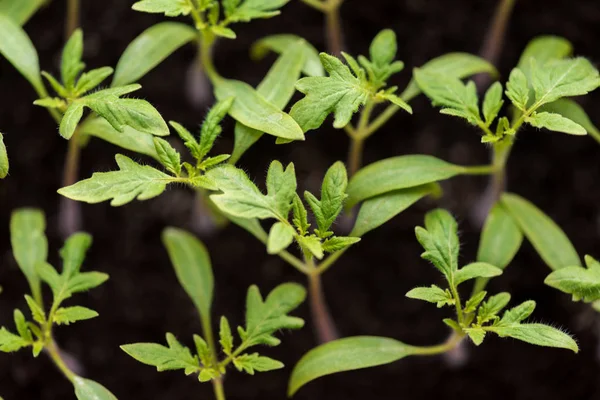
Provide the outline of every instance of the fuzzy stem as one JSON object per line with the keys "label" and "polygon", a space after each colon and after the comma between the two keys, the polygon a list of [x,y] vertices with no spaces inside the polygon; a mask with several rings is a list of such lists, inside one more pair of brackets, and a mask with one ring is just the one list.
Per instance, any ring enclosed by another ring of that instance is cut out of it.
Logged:
{"label": "fuzzy stem", "polygon": [[[59,221],[60,232],[66,237],[80,229],[81,221],[81,208],[80,203],[62,196],[60,200]],[[63,176],[62,187],[69,186],[77,182],[78,176],[81,148],[79,144],[79,133],[77,128],[68,143],[68,148],[63,169]]]}
{"label": "fuzzy stem", "polygon": [[308,274],[309,284],[309,292],[311,312],[314,326],[319,343],[326,343],[336,339],[339,337],[336,327],[330,314],[325,299],[321,279],[321,275],[317,273]]}
{"label": "fuzzy stem", "polygon": [[67,7],[66,15],[65,36],[65,40],[68,40],[76,29],[80,26],[80,0],[68,0]]}

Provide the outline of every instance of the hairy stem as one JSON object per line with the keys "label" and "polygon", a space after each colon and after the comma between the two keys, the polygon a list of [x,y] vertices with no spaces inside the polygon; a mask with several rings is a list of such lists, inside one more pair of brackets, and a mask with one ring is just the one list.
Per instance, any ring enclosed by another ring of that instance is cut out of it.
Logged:
{"label": "hairy stem", "polygon": [[[81,225],[81,208],[80,203],[72,200],[65,197],[61,197],[59,207],[59,228],[63,236],[66,237],[79,230]],[[79,133],[77,129],[68,143],[68,148],[63,169],[63,176],[62,187],[69,186],[77,182],[78,176],[81,148],[79,144]]]}
{"label": "hairy stem", "polygon": [[53,338],[52,339],[51,335],[49,340],[45,347],[45,349],[48,354],[53,362],[57,367],[69,381],[73,382],[73,381],[76,376],[74,372],[70,370],[61,356],[61,352]]}
{"label": "hairy stem", "polygon": [[65,27],[65,40],[68,40],[76,29],[80,26],[80,0],[67,0],[66,22]]}
{"label": "hairy stem", "polygon": [[356,137],[350,139],[351,140],[349,152],[348,157],[348,174],[351,178],[360,168],[362,164],[362,158],[364,146],[364,139]]}
{"label": "hairy stem", "polygon": [[327,46],[329,53],[338,56],[340,56],[343,50],[343,37],[340,14],[340,7],[343,1],[339,0],[329,0],[326,10],[324,11],[326,19],[326,32]]}
{"label": "hairy stem", "polygon": [[309,284],[309,294],[311,311],[314,327],[319,343],[326,343],[339,338],[336,328],[326,303],[322,286],[321,275],[316,273],[308,274]]}

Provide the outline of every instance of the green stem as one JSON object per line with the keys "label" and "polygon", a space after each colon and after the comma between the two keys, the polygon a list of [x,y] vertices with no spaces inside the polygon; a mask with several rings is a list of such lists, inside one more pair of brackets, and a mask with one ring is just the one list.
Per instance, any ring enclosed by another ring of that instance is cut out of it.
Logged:
{"label": "green stem", "polygon": [[453,331],[453,334],[449,337],[447,341],[441,344],[432,346],[423,346],[415,347],[413,354],[418,355],[436,355],[445,353],[450,351],[460,344],[464,336]]}
{"label": "green stem", "polygon": [[[68,147],[63,169],[63,176],[62,187],[66,187],[72,185],[77,182],[79,169],[81,150],[79,143],[79,128],[77,128],[68,143]],[[80,229],[81,220],[80,209],[80,203],[61,196],[60,203],[60,216],[59,225],[61,232],[64,236],[68,236]]]}
{"label": "green stem", "polygon": [[214,65],[212,55],[212,51],[215,38],[212,34],[205,30],[200,32],[199,46],[200,60],[206,74],[209,78],[213,84],[214,84],[222,78],[218,73]]}
{"label": "green stem", "polygon": [[80,23],[79,19],[80,17],[80,0],[68,0],[67,7],[66,17],[65,34],[65,40],[68,40],[76,29],[79,27]]}
{"label": "green stem", "polygon": [[46,345],[45,348],[52,361],[69,381],[72,382],[77,375],[71,371],[67,366],[60,354],[60,350],[56,344],[54,340],[50,335],[49,340]]}
{"label": "green stem", "polygon": [[217,400],[226,400],[226,398],[224,390],[223,382],[222,378],[212,379],[213,390]]}
{"label": "green stem", "polygon": [[361,168],[364,145],[365,134],[375,103],[371,101],[369,101],[361,113],[359,121],[356,129],[351,127],[346,131],[350,137],[351,141],[348,158],[348,173],[350,178]]}
{"label": "green stem", "polygon": [[454,299],[457,316],[459,324],[462,326],[462,325],[464,321],[464,315],[461,303],[460,297],[456,288],[456,284],[450,283],[450,290]]}
{"label": "green stem", "polygon": [[459,168],[461,168],[461,172],[460,173],[464,175],[485,175],[494,174],[496,171],[496,166],[492,164],[492,165],[469,166],[463,166]]}

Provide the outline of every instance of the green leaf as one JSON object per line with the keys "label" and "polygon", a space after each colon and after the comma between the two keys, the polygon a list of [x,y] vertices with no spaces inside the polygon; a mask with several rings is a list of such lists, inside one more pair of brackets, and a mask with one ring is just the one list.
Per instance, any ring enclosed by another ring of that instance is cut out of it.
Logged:
{"label": "green leaf", "polygon": [[572,44],[567,40],[561,37],[548,35],[543,35],[533,39],[528,43],[521,56],[517,67],[524,71],[529,78],[531,74],[530,68],[531,64],[531,59],[535,59],[536,62],[542,65],[549,61],[561,59],[565,58],[571,55],[573,50]]}
{"label": "green leaf", "polygon": [[294,164],[290,162],[284,171],[282,164],[278,161],[272,161],[269,168],[266,181],[268,197],[271,199],[278,213],[285,219],[287,219],[294,198],[296,194],[297,183],[296,180]]}
{"label": "green leaf", "polygon": [[209,197],[216,204],[219,209],[228,214],[243,218],[257,218],[261,219],[270,218],[277,218],[277,208],[272,198],[263,195],[253,182],[252,182],[242,170],[230,165],[222,165],[207,172],[206,176],[213,180],[222,192],[221,194],[213,194]]}
{"label": "green leaf", "polygon": [[33,319],[41,325],[44,325],[46,322],[46,315],[44,311],[41,307],[31,296],[25,294],[25,298]]}
{"label": "green leaf", "polygon": [[303,236],[307,233],[310,226],[308,222],[308,218],[307,211],[302,201],[299,196],[295,193],[292,204],[293,215],[293,219],[292,221],[300,234]]}
{"label": "green leaf", "polygon": [[231,108],[233,103],[233,97],[219,101],[215,104],[208,113],[202,125],[201,129],[199,145],[199,151],[198,158],[203,159],[209,152],[212,148],[216,139],[222,131],[220,124]]}
{"label": "green leaf", "polygon": [[326,240],[322,244],[323,251],[326,252],[333,253],[345,249],[353,244],[358,243],[361,239],[357,237],[345,237],[335,236]]}
{"label": "green leaf", "polygon": [[488,263],[502,269],[506,268],[512,260],[521,246],[523,238],[523,234],[514,218],[508,212],[502,202],[498,202],[492,208],[485,222],[482,232],[477,255],[477,261]]}
{"label": "green leaf", "polygon": [[210,310],[212,302],[214,287],[214,280],[210,257],[208,251],[202,243],[188,232],[175,228],[170,227],[164,230],[162,236],[163,243],[167,249],[170,259],[175,271],[180,284],[194,303],[204,321],[210,318]]}
{"label": "green leaf", "polygon": [[253,19],[262,18],[269,18],[280,14],[279,9],[289,2],[289,0],[245,0],[227,16],[227,20],[231,22],[247,22]]}
{"label": "green leaf", "polygon": [[111,67],[101,67],[103,68],[94,69],[82,74],[80,78],[79,78],[75,87],[75,94],[80,95],[86,93],[91,90],[95,88],[99,85],[114,72]]}
{"label": "green leaf", "polygon": [[491,125],[491,124],[497,116],[504,102],[502,99],[502,83],[496,82],[490,86],[485,95],[482,108],[485,121],[487,126]]}
{"label": "green leaf", "polygon": [[46,227],[45,218],[43,212],[37,209],[24,208],[16,210],[12,213],[10,223],[11,244],[14,257],[19,267],[25,276],[31,289],[32,294],[37,298],[41,298],[41,284],[40,279],[37,273],[37,266],[45,262],[47,258],[48,246],[47,239],[44,232]]}
{"label": "green leaf", "polygon": [[321,241],[318,237],[314,235],[308,236],[298,236],[296,239],[301,248],[306,252],[313,255],[319,260],[323,258],[324,254],[324,250]]}
{"label": "green leaf", "polygon": [[476,311],[478,307],[484,299],[486,297],[487,293],[486,291],[479,291],[479,292],[473,295],[465,304],[464,312],[467,313],[472,313]]}
{"label": "green leaf", "polygon": [[370,57],[372,62],[376,65],[384,66],[393,62],[396,56],[397,48],[396,36],[393,30],[385,29],[380,31],[373,40],[370,46]]}
{"label": "green leaf", "polygon": [[436,184],[428,184],[420,186],[392,191],[365,200],[361,206],[355,224],[349,236],[361,237],[368,232],[382,225],[427,195],[438,192],[442,189]]}
{"label": "green leaf", "polygon": [[421,257],[429,261],[441,272],[442,272],[450,283],[456,285],[455,274],[458,269],[458,263],[459,243],[457,231],[457,222],[449,212],[443,209],[436,209],[427,213],[425,217],[425,228],[420,227],[416,227],[415,231],[418,241],[425,250]]}
{"label": "green leaf", "polygon": [[449,163],[429,155],[408,155],[393,157],[375,162],[359,170],[350,180],[347,190],[348,198],[345,206],[349,208],[362,201],[375,196],[396,190],[414,187],[450,178],[464,172],[463,167]]}
{"label": "green leaf", "polygon": [[563,292],[571,294],[574,301],[582,300],[585,302],[592,302],[600,299],[600,263],[589,255],[585,255],[586,268],[578,266],[570,266],[559,269],[553,272],[546,277],[544,283]]}
{"label": "green leaf", "polygon": [[441,113],[452,115],[464,118],[471,124],[477,124],[481,119],[479,112],[478,100],[476,86],[472,81],[466,85],[457,78],[437,73],[433,73],[426,70],[414,69],[414,77],[421,90],[431,99],[434,105],[445,107],[441,111]]}
{"label": "green leaf", "polygon": [[201,362],[203,366],[207,367],[212,365],[212,353],[206,341],[200,336],[195,334],[193,337],[197,353]]}
{"label": "green leaf", "polygon": [[483,262],[475,262],[465,266],[458,270],[455,276],[455,284],[457,285],[471,279],[480,278],[489,278],[501,275],[503,270],[499,268],[487,263]]}
{"label": "green leaf", "polygon": [[293,118],[268,101],[249,85],[240,81],[221,79],[215,82],[215,96],[220,100],[224,100],[234,96],[235,99],[228,113],[237,121],[249,127],[268,134],[285,139],[296,140],[304,140],[304,133]]}
{"label": "green leaf", "polygon": [[180,124],[174,121],[170,121],[169,123],[176,131],[180,137],[184,141],[184,145],[189,149],[192,156],[196,159],[200,159],[200,148],[199,144],[194,137],[191,132],[190,132],[184,127]]}
{"label": "green leaf", "polygon": [[533,312],[536,306],[535,301],[529,300],[509,310],[505,311],[502,318],[496,326],[502,326],[520,323],[522,321],[529,317]]}
{"label": "green leaf", "polygon": [[100,384],[94,381],[80,377],[76,377],[73,379],[73,383],[75,390],[75,394],[78,400],[118,400],[110,391]]}
{"label": "green leaf", "polygon": [[107,274],[98,272],[88,272],[84,273],[80,273],[68,281],[67,291],[73,293],[84,292],[97,287],[101,285],[108,280],[109,276]]}
{"label": "green leaf", "polygon": [[39,106],[43,107],[48,108],[60,109],[67,106],[67,104],[63,99],[56,97],[52,98],[48,97],[40,99],[34,101],[33,104]]}
{"label": "green leaf", "polygon": [[220,322],[219,339],[220,337],[219,343],[221,344],[223,351],[226,355],[231,355],[233,348],[233,340],[234,340],[229,323],[226,317],[222,316]]}
{"label": "green leaf", "polygon": [[465,330],[469,337],[476,346],[478,346],[482,343],[484,339],[486,334],[485,330],[479,327],[473,327],[475,328],[471,328],[465,329]]}
{"label": "green leaf", "polygon": [[55,314],[53,320],[56,324],[63,325],[68,325],[75,322],[94,318],[100,315],[95,311],[84,307],[78,306],[73,306],[75,307],[59,308]]}
{"label": "green leaf", "polygon": [[80,103],[71,103],[71,104],[66,111],[63,116],[61,120],[59,128],[59,132],[61,136],[68,140],[73,136],[82,117],[83,117],[84,105]]}
{"label": "green leaf", "polygon": [[191,354],[190,349],[179,343],[173,334],[167,332],[166,338],[169,347],[153,343],[141,343],[129,344],[120,346],[123,351],[138,361],[144,364],[154,366],[160,371],[184,369],[190,369],[194,372],[200,369],[198,359]]}
{"label": "green leaf", "polygon": [[571,242],[558,225],[533,204],[517,195],[509,193],[504,193],[501,200],[503,205],[513,218],[518,225],[525,236],[532,244],[540,256],[549,267],[554,270],[569,266],[581,266],[581,261]]}
{"label": "green leaf", "polygon": [[72,34],[63,49],[61,61],[61,77],[64,87],[70,90],[74,88],[76,79],[86,65],[82,62],[83,48],[83,33],[80,29],[76,29]]}
{"label": "green leaf", "polygon": [[212,168],[222,163],[230,158],[230,154],[223,154],[212,157],[208,157],[198,165],[198,168],[205,170],[211,169]]}
{"label": "green leaf", "polygon": [[9,161],[5,144],[4,145],[3,136],[1,132],[0,134],[0,179],[4,178],[8,175],[9,169]]}
{"label": "green leaf", "polygon": [[8,331],[6,328],[2,327],[0,330],[0,351],[8,353],[9,352],[14,352],[31,345],[31,341],[25,339]]}
{"label": "green leaf", "polygon": [[25,24],[41,6],[45,4],[44,0],[21,0],[17,1],[11,0],[0,0],[0,14],[8,17],[21,26]]}
{"label": "green leaf", "polygon": [[316,199],[310,192],[305,192],[305,197],[315,216],[318,227],[318,233],[321,237],[325,237],[331,226],[343,208],[343,204],[346,197],[346,189],[348,184],[346,168],[343,163],[338,161],[331,166],[327,171],[323,180],[321,191],[321,200]]}
{"label": "green leaf", "polygon": [[573,58],[575,59],[558,60],[554,60],[542,65],[532,60],[532,74],[531,81],[536,97],[536,105],[541,105],[550,103],[563,97],[572,97],[586,94],[594,90],[600,86],[600,75],[597,69],[587,60],[583,58]]}
{"label": "green leaf", "polygon": [[243,354],[233,359],[234,366],[240,371],[244,371],[253,376],[255,371],[262,372],[270,371],[280,369],[284,367],[284,364],[279,361],[269,358],[270,357],[260,356],[257,352],[252,354]]}
{"label": "green leaf", "polygon": [[58,193],[70,199],[94,204],[111,199],[111,206],[119,206],[131,202],[137,197],[138,200],[146,200],[157,196],[163,192],[168,184],[176,181],[176,179],[152,167],[138,164],[124,155],[117,154],[115,158],[120,170],[102,173],[94,173],[92,177],[70,186],[59,189]]}
{"label": "green leaf", "polygon": [[560,115],[560,114],[545,112],[534,112],[531,116],[526,118],[525,122],[537,128],[544,128],[553,131],[576,135],[586,135],[587,133],[585,128],[573,121]]}
{"label": "green leaf", "polygon": [[70,278],[79,273],[87,251],[90,247],[92,243],[92,236],[86,233],[80,232],[71,235],[66,241],[60,252],[61,257],[63,261],[63,276]]}
{"label": "green leaf", "polygon": [[173,53],[186,44],[196,39],[197,33],[195,29],[186,24],[175,22],[161,22],[147,29],[138,36],[130,43],[121,56],[117,64],[115,74],[111,86],[113,87],[126,85],[137,81],[157,66]]}
{"label": "green leaf", "polygon": [[265,37],[255,42],[250,49],[251,57],[256,60],[262,59],[267,55],[269,51],[273,51],[282,55],[292,47],[297,46],[301,47],[304,55],[304,64],[301,72],[308,76],[324,76],[325,74],[318,52],[309,42],[298,36],[290,34],[278,34]]}
{"label": "green leaf", "polygon": [[331,374],[388,364],[416,353],[417,348],[390,338],[367,336],[359,336],[335,340],[317,347],[313,349],[303,356],[293,369],[288,388],[288,396],[292,396],[304,385],[318,378]]}
{"label": "green leaf", "polygon": [[576,123],[584,128],[589,134],[593,135],[596,140],[600,140],[600,130],[592,122],[582,107],[573,100],[564,98],[551,103],[544,105],[537,110],[547,112],[558,114]]}
{"label": "green leaf", "polygon": [[284,329],[301,329],[304,325],[304,321],[300,318],[288,316],[287,314],[298,307],[304,300],[306,296],[306,290],[300,285],[293,283],[285,283],[278,286],[270,292],[264,301],[258,288],[254,285],[249,288],[246,301],[246,323],[245,328],[240,330],[243,334],[243,340],[246,348],[260,344],[271,346],[277,346],[281,341],[273,336],[277,331]]}
{"label": "green leaf", "polygon": [[268,239],[267,244],[267,252],[270,254],[276,254],[287,248],[294,240],[294,229],[290,226],[281,222],[276,222],[271,228]]}
{"label": "green leaf", "polygon": [[15,309],[13,315],[14,320],[17,331],[20,337],[28,342],[32,342],[33,340],[31,332],[27,324],[27,322],[23,314],[19,309]]}
{"label": "green leaf", "polygon": [[174,17],[181,15],[188,15],[192,10],[192,4],[186,0],[141,0],[132,5],[132,9],[136,11],[151,13],[163,13],[167,16]]}
{"label": "green leaf", "polygon": [[490,297],[479,307],[477,316],[478,324],[482,324],[488,321],[493,319],[502,309],[504,309],[509,302],[511,297],[509,293],[503,292],[496,295]]}
{"label": "green leaf", "polygon": [[292,107],[290,114],[302,128],[304,132],[319,128],[330,113],[334,113],[335,119],[333,124],[335,128],[341,129],[349,123],[353,115],[361,105],[365,105],[369,98],[375,95],[367,82],[365,76],[354,76],[349,68],[336,57],[321,53],[320,56],[322,64],[329,75],[328,77],[307,77],[298,81],[296,88],[306,96]]}
{"label": "green leaf", "polygon": [[30,83],[40,96],[46,93],[40,74],[38,55],[31,41],[23,29],[9,17],[0,14],[0,52]]}
{"label": "green leaf", "polygon": [[181,163],[180,154],[170,145],[171,144],[162,138],[154,137],[153,139],[155,147],[156,152],[158,156],[160,163],[170,172],[175,175],[179,176],[181,173]]}
{"label": "green leaf", "polygon": [[518,324],[486,327],[485,329],[495,333],[502,337],[511,337],[531,344],[548,347],[562,348],[571,350],[576,353],[579,351],[577,344],[571,336],[558,329],[542,324],[534,323],[532,324]]}
{"label": "green leaf", "polygon": [[[498,73],[494,66],[486,60],[472,54],[456,52],[457,53],[449,53],[435,58],[429,61],[418,69],[424,72],[444,75],[450,77],[461,79],[480,73],[487,73],[496,76]],[[408,101],[420,94],[421,90],[414,77],[401,95],[404,100]]]}
{"label": "green leaf", "polygon": [[435,285],[431,285],[431,287],[418,287],[411,290],[407,292],[405,296],[412,299],[416,299],[426,301],[432,303],[436,303],[438,308],[442,307],[446,305],[451,305],[455,302],[450,292],[439,287]]}
{"label": "green leaf", "polygon": [[86,119],[79,127],[79,134],[96,137],[127,150],[149,156],[158,161],[159,157],[153,140],[154,136],[150,134],[138,131],[128,126],[123,127],[123,131],[119,132],[114,128],[103,118],[98,117]]}

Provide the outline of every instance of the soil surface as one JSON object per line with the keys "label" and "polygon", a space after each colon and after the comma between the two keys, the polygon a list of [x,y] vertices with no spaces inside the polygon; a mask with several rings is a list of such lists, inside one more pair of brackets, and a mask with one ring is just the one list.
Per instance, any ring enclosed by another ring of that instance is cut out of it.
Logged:
{"label": "soil surface", "polygon": [[[174,187],[156,199],[112,209],[107,203],[82,206],[84,227],[95,239],[84,268],[108,272],[112,279],[101,288],[70,300],[98,310],[100,318],[56,330],[59,344],[85,367],[84,373],[110,388],[119,399],[156,400],[212,399],[211,387],[177,372],[160,373],[133,360],[119,349],[120,344],[142,341],[163,341],[165,331],[174,332],[187,344],[200,327],[193,305],[179,286],[159,237],[167,224],[189,228],[194,195],[184,188]],[[582,351],[578,354],[491,337],[480,347],[468,346],[469,359],[462,367],[453,367],[441,357],[409,358],[384,367],[334,375],[312,383],[300,391],[296,399],[499,399],[600,399],[600,368],[598,359],[597,314],[542,284],[549,270],[526,243],[504,275],[490,283],[490,292],[511,291],[515,302],[532,298],[539,303],[533,319],[562,326],[577,337]],[[435,203],[421,202],[384,227],[368,234],[323,277],[330,308],[342,335],[375,335],[392,337],[418,346],[443,342],[449,333],[441,321],[450,311],[403,297],[410,288],[441,281],[438,273],[424,261],[412,230]],[[63,242],[56,228],[62,165],[67,146],[44,109],[31,106],[36,95],[6,60],[0,60],[0,124],[11,158],[11,175],[0,183],[0,280],[4,290],[0,298],[0,324],[12,326],[12,309],[25,307],[26,282],[12,258],[8,229],[10,210],[25,206],[41,207],[47,214],[51,262],[58,266],[58,250]],[[508,189],[530,199],[562,226],[580,253],[599,256],[600,148],[592,139],[528,129],[521,134],[508,165]],[[347,48],[352,54],[366,53],[371,39],[381,28],[391,28],[398,34],[399,56],[408,66],[393,82],[403,88],[410,76],[411,68],[447,51],[478,52],[496,1],[347,0],[342,10]],[[461,122],[437,113],[422,96],[413,102],[414,115],[399,114],[367,143],[365,162],[410,153],[431,154],[451,162],[468,165],[487,163],[488,153],[475,131]],[[264,292],[285,281],[304,282],[303,276],[278,258],[267,255],[262,245],[241,229],[231,226],[203,238],[210,250],[216,279],[214,318],[225,313],[234,324],[242,322],[246,288],[257,283]],[[551,33],[568,37],[578,53],[600,61],[600,2],[595,0],[557,1],[528,0],[517,3],[499,67],[505,77],[528,41],[536,35]],[[294,0],[279,17],[238,26],[238,40],[220,42],[216,50],[216,64],[222,75],[257,84],[274,58],[255,63],[249,60],[247,48],[254,40],[269,34],[288,32],[304,36],[323,50],[323,16]],[[130,11],[130,0],[83,1],[82,22],[85,33],[85,59],[89,67],[114,66],[129,41],[162,18]],[[258,182],[263,182],[268,162],[274,157],[296,164],[301,187],[315,189],[326,168],[337,159],[345,159],[348,140],[343,132],[332,129],[329,121],[317,132],[311,132],[304,143],[277,147],[269,140],[260,141],[240,162]],[[7,400],[52,400],[73,398],[72,388],[44,355],[35,361],[27,351],[0,357],[0,394]],[[194,128],[202,121],[207,106],[193,107],[185,95],[186,74],[194,56],[194,48],[188,45],[141,80],[143,88],[139,95],[154,103],[166,118]],[[316,343],[309,323],[299,332],[282,332],[283,344],[263,352],[286,363],[285,369],[252,377],[232,371],[226,377],[228,399],[284,399],[291,366]],[[462,261],[467,262],[475,258],[479,233],[468,217],[487,181],[481,177],[460,177],[445,183],[442,203],[461,220]],[[57,73],[63,30],[63,2],[55,1],[25,25],[39,51],[42,68]],[[114,155],[121,150],[94,139],[83,152],[81,177],[115,168]],[[589,114],[600,124],[600,91],[582,101]],[[232,147],[232,125],[229,121],[217,149],[227,153]],[[309,319],[306,303],[296,314]]]}

